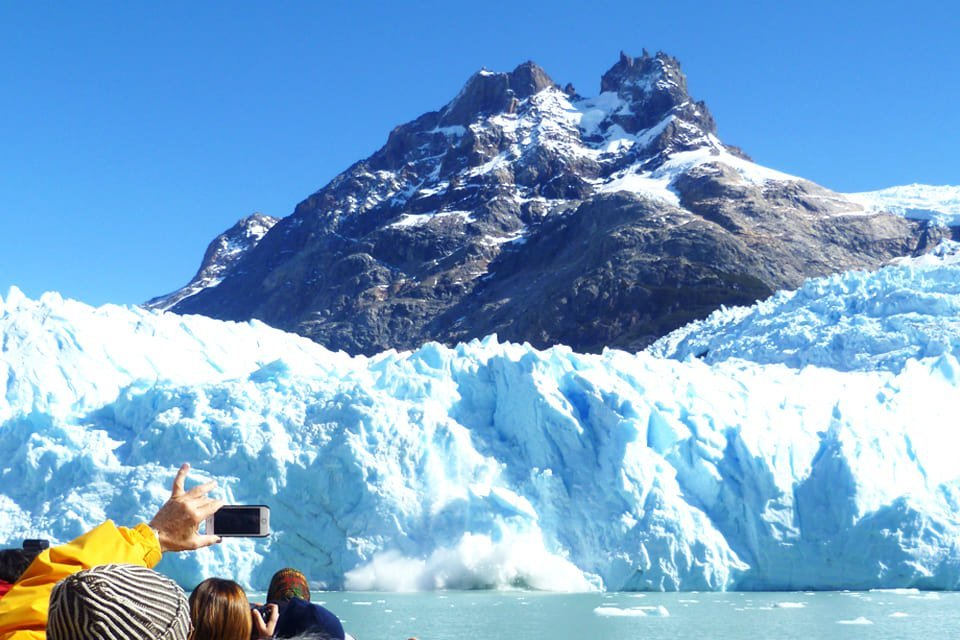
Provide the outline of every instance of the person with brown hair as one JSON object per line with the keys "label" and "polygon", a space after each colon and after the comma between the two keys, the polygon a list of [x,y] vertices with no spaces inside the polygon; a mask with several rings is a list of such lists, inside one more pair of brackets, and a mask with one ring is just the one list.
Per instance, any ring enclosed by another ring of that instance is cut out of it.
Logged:
{"label": "person with brown hair", "polygon": [[258,609],[251,609],[246,593],[241,586],[234,581],[220,578],[207,578],[194,589],[189,598],[191,623],[193,628],[188,640],[243,640],[267,638],[273,637],[278,618],[276,605],[268,605],[268,613],[266,622]]}

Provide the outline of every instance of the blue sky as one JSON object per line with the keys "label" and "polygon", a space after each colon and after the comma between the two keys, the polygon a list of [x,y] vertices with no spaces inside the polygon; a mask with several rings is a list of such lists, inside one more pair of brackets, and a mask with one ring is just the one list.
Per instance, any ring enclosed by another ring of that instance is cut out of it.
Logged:
{"label": "blue sky", "polygon": [[631,2],[154,2],[0,2],[0,296],[15,284],[33,298],[50,289],[91,304],[137,303],[180,287],[193,276],[209,240],[254,210],[281,217],[347,167],[382,146],[391,128],[447,103],[473,72],[483,67],[504,72],[529,59],[539,63],[561,85],[571,81],[582,95],[597,95],[601,74],[616,62],[619,52],[665,51],[679,58],[693,96],[708,103],[724,142],[740,146],[758,162],[841,191],[860,191],[907,183],[960,184],[960,167],[954,147],[960,136],[960,10],[948,2]]}

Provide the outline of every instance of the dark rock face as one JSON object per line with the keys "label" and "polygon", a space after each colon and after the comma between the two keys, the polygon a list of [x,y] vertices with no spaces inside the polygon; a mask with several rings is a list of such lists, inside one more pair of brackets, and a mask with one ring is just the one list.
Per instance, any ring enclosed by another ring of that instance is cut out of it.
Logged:
{"label": "dark rock face", "polygon": [[[560,344],[576,345],[577,350],[598,351],[611,344],[634,351],[692,319],[705,316],[722,304],[749,304],[772,293],[770,287],[743,267],[753,259],[743,241],[707,222],[692,219],[686,212],[643,197],[622,193],[595,197],[569,213],[548,218],[523,246],[504,250],[490,266],[491,277],[470,296],[435,321],[433,329],[448,342],[496,332],[502,340],[527,341],[538,347]],[[682,233],[676,233],[676,225],[686,222]]]}
{"label": "dark rock face", "polygon": [[704,132],[716,135],[716,125],[704,102],[692,102],[687,91],[686,77],[680,72],[679,61],[661,52],[652,57],[645,52],[641,58],[632,58],[621,52],[619,62],[601,77],[601,92],[614,92],[634,107],[629,114],[617,115],[612,118],[613,122],[620,125],[627,133],[636,133],[653,127],[672,113],[680,115],[682,119],[695,125]]}
{"label": "dark rock face", "polygon": [[724,304],[749,304],[779,288],[798,286],[803,278],[853,268],[874,268],[893,257],[916,252],[928,233],[919,224],[888,214],[867,215],[859,206],[819,186],[754,166],[741,152],[720,142],[707,105],[691,100],[678,62],[668,55],[623,56],[602,78],[600,97],[581,99],[571,87],[561,90],[543,70],[528,61],[509,73],[478,72],[447,106],[394,129],[382,149],[352,166],[303,202],[202,287],[186,288],[172,297],[174,311],[240,320],[254,318],[307,336],[331,348],[356,353],[413,348],[429,340],[452,342],[498,333],[501,338],[544,346],[563,343],[579,351],[597,351],[607,346],[638,350],[667,332]]}
{"label": "dark rock face", "polygon": [[759,225],[753,223],[753,207],[773,199],[811,196],[823,191],[809,183],[793,183],[789,194],[729,193],[713,202],[699,202],[693,205],[707,212],[712,205],[725,210],[724,225],[708,216],[626,193],[597,196],[569,213],[548,218],[522,247],[504,250],[490,266],[490,277],[466,299],[438,318],[431,327],[432,333],[447,343],[496,332],[502,340],[527,341],[540,348],[563,343],[582,351],[595,352],[612,345],[629,350],[641,350],[655,339],[695,319],[703,318],[721,305],[748,305],[782,288],[795,288],[806,276],[827,274],[842,268],[872,268],[893,256],[910,254],[914,249],[917,224],[894,216],[812,218],[797,222],[788,206]]}
{"label": "dark rock face", "polygon": [[509,74],[481,71],[471,77],[462,91],[440,114],[439,127],[468,126],[479,116],[507,113],[514,113],[520,101],[524,100],[547,88],[556,86],[546,73],[537,65],[529,61],[522,64]]}

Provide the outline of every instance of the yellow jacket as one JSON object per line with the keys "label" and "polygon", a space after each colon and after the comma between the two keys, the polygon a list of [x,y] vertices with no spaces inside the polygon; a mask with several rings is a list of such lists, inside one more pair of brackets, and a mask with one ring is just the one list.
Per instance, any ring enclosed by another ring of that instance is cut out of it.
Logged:
{"label": "yellow jacket", "polygon": [[26,572],[0,601],[0,640],[44,640],[47,621],[49,598],[54,585],[66,576],[98,565],[112,563],[133,564],[153,568],[160,560],[162,555],[156,534],[144,523],[133,528],[119,527],[109,520],[69,543],[43,551],[32,563]]}

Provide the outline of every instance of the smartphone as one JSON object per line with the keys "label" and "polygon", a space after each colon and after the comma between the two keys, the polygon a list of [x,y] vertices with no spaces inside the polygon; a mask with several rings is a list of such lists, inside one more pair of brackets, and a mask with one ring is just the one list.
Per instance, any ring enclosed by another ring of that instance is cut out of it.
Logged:
{"label": "smartphone", "polygon": [[222,536],[237,537],[267,537],[270,532],[270,508],[265,505],[225,505],[206,520],[206,533]]}

